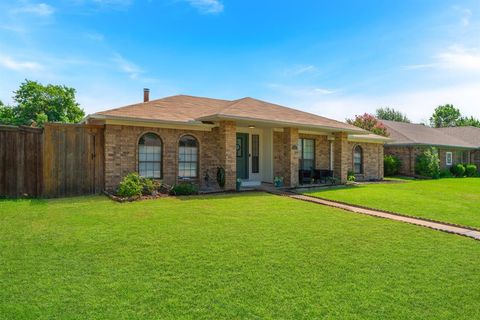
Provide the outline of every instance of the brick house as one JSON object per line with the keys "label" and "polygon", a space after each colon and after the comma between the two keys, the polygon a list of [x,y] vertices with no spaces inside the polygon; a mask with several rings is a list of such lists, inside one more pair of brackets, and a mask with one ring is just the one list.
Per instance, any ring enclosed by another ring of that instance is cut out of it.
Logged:
{"label": "brick house", "polygon": [[452,166],[459,163],[467,164],[474,163],[474,159],[478,159],[478,151],[480,143],[476,145],[466,139],[464,130],[454,130],[458,134],[453,134],[443,128],[442,129],[434,128],[422,124],[418,124],[381,120],[379,121],[386,127],[389,134],[390,141],[385,144],[385,154],[397,156],[401,160],[400,174],[410,176],[415,176],[415,164],[417,156],[421,154],[428,148],[434,147],[438,149],[441,169],[448,169]]}
{"label": "brick house", "polygon": [[449,135],[467,142],[478,149],[470,152],[470,162],[476,165],[480,171],[480,128],[471,126],[465,126],[463,127],[456,127],[438,128],[443,133]]}
{"label": "brick house", "polygon": [[144,102],[96,113],[85,117],[84,123],[105,125],[105,190],[115,189],[123,177],[131,172],[138,172],[143,176],[160,179],[171,185],[182,181],[190,181],[204,188],[216,185],[216,167],[224,167],[226,174],[226,189],[234,189],[237,178],[242,179],[242,185],[255,185],[263,182],[272,183],[275,177],[283,177],[285,186],[296,186],[300,184],[299,169],[328,169],[340,182],[346,182],[348,170],[355,170],[358,180],[383,179],[383,146],[385,139],[348,124],[312,114],[251,98],[245,98],[233,101],[180,95],[150,101],[147,88],[144,92]]}

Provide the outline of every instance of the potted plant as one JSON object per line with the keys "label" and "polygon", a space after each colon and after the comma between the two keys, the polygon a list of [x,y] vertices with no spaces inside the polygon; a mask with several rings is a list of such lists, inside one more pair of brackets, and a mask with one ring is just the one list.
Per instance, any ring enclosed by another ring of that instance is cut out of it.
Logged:
{"label": "potted plant", "polygon": [[240,191],[241,186],[242,182],[243,181],[239,178],[237,178],[236,183],[236,190],[237,192]]}
{"label": "potted plant", "polygon": [[283,184],[284,178],[282,177],[277,176],[275,177],[274,178],[274,186],[277,188],[279,188],[283,186]]}

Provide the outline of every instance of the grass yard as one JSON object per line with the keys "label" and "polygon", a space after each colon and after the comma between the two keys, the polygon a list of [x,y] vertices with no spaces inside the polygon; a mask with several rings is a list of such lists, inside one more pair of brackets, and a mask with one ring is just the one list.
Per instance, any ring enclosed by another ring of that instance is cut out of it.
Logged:
{"label": "grass yard", "polygon": [[450,179],[428,180],[403,180],[404,183],[378,184],[371,184],[342,188],[322,190],[314,190],[304,193],[328,199],[340,201],[409,215],[480,228],[480,178],[452,178]]}
{"label": "grass yard", "polygon": [[[198,319],[241,318],[258,319],[273,318],[296,319],[328,318],[383,319],[480,319],[480,243],[473,240],[411,225],[346,212],[313,204],[261,193],[240,194],[179,199],[172,198],[120,204],[101,197],[90,197],[55,200],[0,200],[0,319],[76,319],[179,318]],[[409,185],[394,185],[401,190]]]}

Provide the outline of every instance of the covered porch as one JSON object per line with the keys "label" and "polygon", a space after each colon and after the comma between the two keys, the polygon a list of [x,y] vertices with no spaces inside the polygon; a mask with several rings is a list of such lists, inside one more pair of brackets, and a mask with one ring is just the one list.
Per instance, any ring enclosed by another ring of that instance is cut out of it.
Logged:
{"label": "covered porch", "polygon": [[240,181],[242,187],[255,187],[265,183],[272,184],[276,183],[286,187],[295,187],[305,185],[321,185],[329,183],[334,179],[340,183],[346,182],[349,162],[351,160],[347,133],[322,130],[306,130],[299,128],[268,126],[264,124],[235,122],[235,178]]}

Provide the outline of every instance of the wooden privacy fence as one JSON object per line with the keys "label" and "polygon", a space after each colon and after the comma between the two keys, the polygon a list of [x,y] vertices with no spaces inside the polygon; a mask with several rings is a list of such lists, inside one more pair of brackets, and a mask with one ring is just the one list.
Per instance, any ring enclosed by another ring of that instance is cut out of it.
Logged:
{"label": "wooden privacy fence", "polygon": [[4,126],[0,126],[0,196],[14,197],[25,196],[40,196],[42,188],[42,129],[26,127]]}
{"label": "wooden privacy fence", "polygon": [[104,130],[103,126],[71,124],[60,124],[46,123],[44,129],[22,127],[0,126],[0,196],[17,197],[26,195],[36,197],[57,197],[100,193],[104,186]]}

